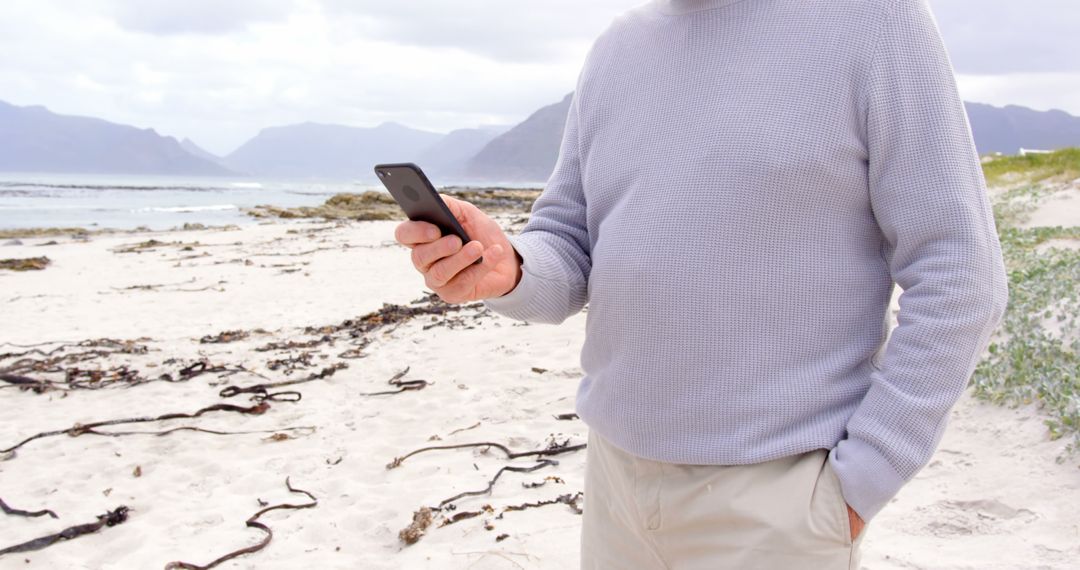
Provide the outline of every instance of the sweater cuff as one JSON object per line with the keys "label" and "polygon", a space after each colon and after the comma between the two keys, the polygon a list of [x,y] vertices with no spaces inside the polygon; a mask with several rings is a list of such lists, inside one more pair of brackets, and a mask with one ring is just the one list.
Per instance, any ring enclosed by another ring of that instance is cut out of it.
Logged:
{"label": "sweater cuff", "polygon": [[529,261],[531,257],[528,246],[523,243],[516,235],[511,235],[508,239],[516,251],[518,256],[522,256],[522,278],[510,292],[500,297],[493,297],[489,299],[484,299],[484,306],[497,313],[513,318],[528,306],[529,302],[536,297],[540,279],[530,271],[531,265]]}
{"label": "sweater cuff", "polygon": [[899,491],[906,481],[900,476],[884,456],[873,447],[864,441],[849,438],[841,441],[830,451],[829,460],[840,481],[844,498],[851,507],[864,521],[869,522]]}

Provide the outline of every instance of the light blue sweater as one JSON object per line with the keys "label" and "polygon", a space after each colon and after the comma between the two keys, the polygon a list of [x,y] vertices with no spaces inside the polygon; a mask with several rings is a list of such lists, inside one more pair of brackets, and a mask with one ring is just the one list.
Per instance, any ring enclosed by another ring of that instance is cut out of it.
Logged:
{"label": "light blue sweater", "polygon": [[[699,464],[749,464],[827,447],[848,504],[869,521],[929,459],[943,432],[950,408],[961,394],[1007,303],[1006,275],[980,165],[946,51],[925,0],[657,0],[618,17],[594,44],[578,79],[557,164],[523,231],[511,241],[524,260],[522,279],[513,291],[486,304],[501,314],[530,322],[559,323],[589,303],[577,411],[590,428],[632,454],[660,461]],[[888,342],[886,313],[894,281],[903,289],[897,326]]]}

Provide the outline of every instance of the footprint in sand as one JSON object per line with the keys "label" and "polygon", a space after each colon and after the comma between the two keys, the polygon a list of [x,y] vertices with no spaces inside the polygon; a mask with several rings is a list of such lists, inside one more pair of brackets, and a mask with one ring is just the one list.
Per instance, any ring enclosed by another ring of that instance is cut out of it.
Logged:
{"label": "footprint in sand", "polygon": [[1026,508],[1015,508],[994,499],[979,499],[970,501],[950,500],[938,501],[928,507],[919,507],[923,515],[921,519],[933,519],[922,528],[921,532],[940,537],[967,535],[1001,534],[1010,532],[1018,526],[1029,524],[1038,518],[1038,514]]}

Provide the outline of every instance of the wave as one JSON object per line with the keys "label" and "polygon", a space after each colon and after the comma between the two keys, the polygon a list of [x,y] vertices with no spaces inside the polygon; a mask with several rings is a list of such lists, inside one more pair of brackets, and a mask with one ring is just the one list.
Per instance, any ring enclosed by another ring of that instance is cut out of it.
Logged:
{"label": "wave", "polygon": [[240,208],[232,204],[212,204],[214,205],[191,206],[159,207],[148,207],[131,210],[134,213],[156,212],[169,213],[190,213],[197,212],[220,211],[236,210]]}
{"label": "wave", "polygon": [[0,194],[5,194],[19,192],[25,192],[31,189],[80,190],[109,190],[132,191],[175,191],[214,192],[227,191],[229,187],[219,186],[164,185],[140,185],[106,184],[75,183],[69,184],[32,182],[0,181]]}

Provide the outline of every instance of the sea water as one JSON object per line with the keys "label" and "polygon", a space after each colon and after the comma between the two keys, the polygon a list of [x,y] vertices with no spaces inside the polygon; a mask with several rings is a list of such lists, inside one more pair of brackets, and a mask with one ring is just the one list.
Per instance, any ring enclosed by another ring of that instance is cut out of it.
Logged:
{"label": "sea water", "polygon": [[243,209],[263,204],[287,207],[319,205],[334,194],[369,190],[386,191],[380,186],[347,181],[325,182],[224,178],[147,176],[0,173],[0,229],[47,227],[63,227],[132,229],[141,226],[153,229],[168,229],[188,223],[215,225],[252,223],[256,220],[245,214]]}

